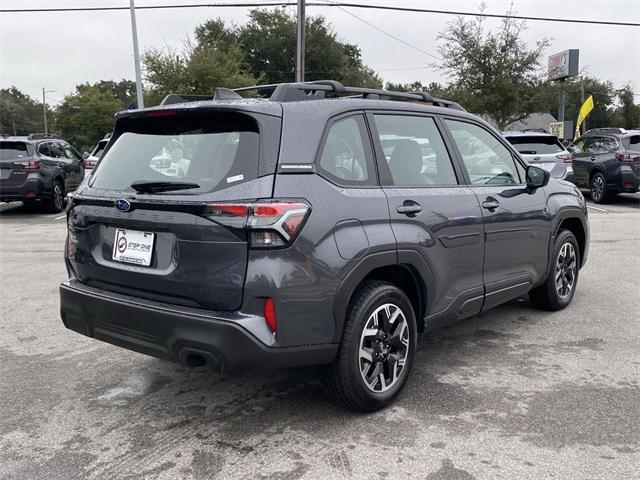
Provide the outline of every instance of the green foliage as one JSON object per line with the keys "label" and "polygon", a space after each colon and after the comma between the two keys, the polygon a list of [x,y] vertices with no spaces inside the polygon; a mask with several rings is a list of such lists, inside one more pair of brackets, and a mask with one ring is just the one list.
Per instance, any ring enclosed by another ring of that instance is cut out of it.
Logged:
{"label": "green foliage", "polygon": [[411,83],[399,83],[395,84],[390,82],[386,82],[385,89],[393,91],[410,92],[416,92],[425,91],[437,98],[452,98],[450,90],[446,87],[436,82],[432,82],[427,85],[423,85],[422,81],[415,81]]}
{"label": "green foliage", "polygon": [[[23,93],[14,86],[8,89],[0,89],[0,134],[15,135],[25,135],[36,132],[44,132],[43,110],[42,105]],[[51,120],[52,114],[51,110],[48,106],[48,119]]]}
{"label": "green foliage", "polygon": [[620,106],[614,113],[615,125],[618,126],[629,129],[636,129],[640,128],[640,105],[635,104],[633,91],[631,85],[625,85],[622,89],[618,90],[617,95],[620,102]]}
{"label": "green foliage", "polygon": [[113,130],[115,113],[124,109],[135,99],[135,83],[126,80],[120,82],[104,81],[92,85],[87,83],[77,86],[75,92],[66,96],[57,109],[54,122],[54,130],[64,138],[82,150],[90,148],[107,133]]}
{"label": "green foliage", "polygon": [[[210,93],[216,86],[237,87],[260,83],[292,82],[295,78],[296,34],[296,19],[282,10],[252,10],[249,15],[249,22],[242,26],[227,25],[220,19],[209,20],[196,28],[194,42],[187,41],[182,52],[152,49],[145,52],[143,59],[147,80],[151,85],[151,93],[157,103],[168,93]],[[355,45],[341,42],[324,17],[311,17],[306,20],[306,32],[307,42],[305,68],[307,80],[330,78],[352,85],[380,88],[381,80],[372,70],[363,65],[359,48]]]}
{"label": "green foliage", "polygon": [[501,29],[494,33],[484,31],[483,19],[479,17],[469,20],[459,17],[439,36],[440,45],[438,51],[443,60],[433,66],[448,75],[451,81],[448,89],[456,100],[468,110],[476,113],[491,116],[499,129],[504,130],[509,124],[522,119],[531,113],[546,110],[553,101],[550,90],[544,82],[540,68],[541,59],[545,48],[550,44],[548,39],[539,40],[530,50],[519,36],[526,24],[511,18],[504,18]]}

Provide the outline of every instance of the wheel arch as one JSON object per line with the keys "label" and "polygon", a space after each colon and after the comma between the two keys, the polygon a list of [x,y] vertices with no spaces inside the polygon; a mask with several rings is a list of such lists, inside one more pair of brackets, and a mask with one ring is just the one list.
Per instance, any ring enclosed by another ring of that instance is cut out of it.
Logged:
{"label": "wheel arch", "polygon": [[550,256],[553,251],[553,243],[557,235],[562,229],[566,229],[572,232],[576,238],[578,244],[581,264],[580,267],[584,266],[587,257],[589,236],[585,218],[581,213],[583,212],[573,209],[561,212],[558,215],[558,216],[549,247]]}
{"label": "wheel arch", "polygon": [[[363,282],[370,280],[386,281],[392,283],[402,290],[408,297],[415,311],[418,329],[421,333],[424,329],[424,319],[428,312],[430,299],[428,293],[433,281],[430,271],[421,255],[416,252],[393,252],[376,253],[364,257],[349,273],[343,280],[334,298],[334,318],[336,327],[333,342],[339,342],[343,336],[344,324],[350,301],[354,293]],[[416,255],[423,261],[417,260]]]}

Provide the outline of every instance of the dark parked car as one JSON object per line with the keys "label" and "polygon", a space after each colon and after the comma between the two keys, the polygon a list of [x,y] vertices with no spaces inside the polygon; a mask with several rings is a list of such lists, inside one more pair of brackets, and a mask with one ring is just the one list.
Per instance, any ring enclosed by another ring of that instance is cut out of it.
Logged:
{"label": "dark parked car", "polygon": [[[453,102],[435,99],[426,93],[401,93],[346,87],[334,81],[252,87],[268,99],[242,99],[239,90],[216,89],[214,97],[168,96],[160,107],[118,113],[112,138],[94,173],[70,198],[66,263],[70,278],[60,286],[62,321],[71,330],[123,347],[191,366],[204,365],[221,372],[321,364],[331,395],[352,410],[371,411],[388,405],[403,387],[413,365],[419,335],[528,293],[535,306],[556,311],[569,305],[576,290],[579,272],[587,257],[589,237],[585,200],[574,185],[553,179],[542,169],[526,165],[500,133]],[[169,150],[182,170],[157,166]]]}
{"label": "dark parked car", "polygon": [[572,155],[559,140],[557,136],[549,133],[536,130],[524,130],[522,131],[507,131],[503,132],[504,136],[530,165],[534,165],[549,171],[552,177],[573,182]]}
{"label": "dark parked car", "polygon": [[613,195],[624,192],[637,192],[640,188],[640,130],[627,130],[619,128],[600,128],[587,131],[583,137],[577,139],[569,148],[573,155],[574,182],[578,187],[590,189],[592,200],[596,203],[604,203]]}
{"label": "dark parked car", "polygon": [[64,207],[65,193],[73,190],[79,185],[83,178],[82,159],[76,150],[64,140],[53,134],[33,134],[23,137],[0,137],[0,200],[4,202],[21,201],[28,205],[42,202],[50,212],[60,212]]}

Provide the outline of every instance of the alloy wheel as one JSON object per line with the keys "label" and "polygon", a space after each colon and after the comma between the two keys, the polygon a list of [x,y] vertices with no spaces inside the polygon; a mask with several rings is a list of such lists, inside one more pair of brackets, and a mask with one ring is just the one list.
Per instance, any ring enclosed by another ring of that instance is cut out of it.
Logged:
{"label": "alloy wheel", "polygon": [[56,210],[58,211],[62,210],[63,206],[63,202],[64,200],[63,195],[62,188],[59,183],[55,183],[54,188],[53,195],[53,199]]}
{"label": "alloy wheel", "polygon": [[576,278],[577,260],[575,249],[573,244],[569,242],[565,242],[561,247],[557,258],[555,276],[556,291],[561,298],[567,298],[573,290]]}
{"label": "alloy wheel", "polygon": [[394,304],[388,303],[377,308],[368,318],[361,336],[358,360],[361,376],[367,388],[374,392],[380,393],[392,388],[397,382],[405,366],[409,350],[410,343],[408,322],[404,313],[401,308]]}
{"label": "alloy wheel", "polygon": [[591,191],[592,199],[597,202],[601,199],[604,193],[605,187],[603,177],[597,174],[592,180],[591,187]]}

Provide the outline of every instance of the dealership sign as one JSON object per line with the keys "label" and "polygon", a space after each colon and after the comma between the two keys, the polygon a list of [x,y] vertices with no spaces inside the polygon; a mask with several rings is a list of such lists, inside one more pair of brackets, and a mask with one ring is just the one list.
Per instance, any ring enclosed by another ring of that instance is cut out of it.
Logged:
{"label": "dealership sign", "polygon": [[579,49],[569,49],[555,54],[548,57],[548,80],[559,80],[578,75],[579,53]]}

